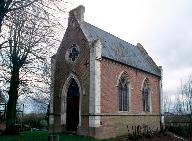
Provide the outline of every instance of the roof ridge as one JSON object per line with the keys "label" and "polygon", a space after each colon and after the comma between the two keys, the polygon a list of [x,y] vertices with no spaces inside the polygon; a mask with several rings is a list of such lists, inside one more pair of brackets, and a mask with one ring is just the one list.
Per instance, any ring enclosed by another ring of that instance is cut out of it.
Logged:
{"label": "roof ridge", "polygon": [[87,39],[90,43],[98,39],[100,39],[100,40],[103,45],[102,52],[102,56],[128,65],[139,69],[150,73],[159,76],[161,76],[161,72],[159,68],[153,60],[148,54],[146,50],[143,47],[141,48],[126,41],[112,34],[93,25],[87,22],[84,21],[79,23],[81,29]]}
{"label": "roof ridge", "polygon": [[87,24],[88,24],[102,31],[103,32],[104,32],[114,37],[115,38],[116,38],[124,42],[130,44],[128,45],[136,46],[132,44],[114,35],[113,34],[106,31],[102,29],[91,24],[85,21],[83,22]]}

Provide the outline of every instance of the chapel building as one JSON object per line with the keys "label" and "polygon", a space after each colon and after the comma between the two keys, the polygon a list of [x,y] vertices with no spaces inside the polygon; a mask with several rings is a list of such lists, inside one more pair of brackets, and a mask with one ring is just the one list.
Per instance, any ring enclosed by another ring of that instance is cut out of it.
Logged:
{"label": "chapel building", "polygon": [[143,128],[148,127],[153,130],[160,129],[161,93],[161,67],[158,67],[146,51],[141,44],[133,45],[111,34],[84,21],[84,16],[85,8],[80,6],[70,11],[69,15],[68,24],[64,37],[56,54],[52,58],[52,66],[51,70],[52,74],[51,93],[49,124],[49,133],[74,132],[81,135],[92,136],[101,139],[114,137],[125,134],[132,131],[132,127],[139,126]]}

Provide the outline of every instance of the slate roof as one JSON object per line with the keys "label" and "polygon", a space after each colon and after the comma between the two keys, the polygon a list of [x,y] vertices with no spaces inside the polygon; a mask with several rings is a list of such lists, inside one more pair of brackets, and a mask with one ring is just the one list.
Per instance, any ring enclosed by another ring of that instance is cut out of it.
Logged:
{"label": "slate roof", "polygon": [[159,68],[154,62],[151,57],[150,57],[142,46],[138,47],[131,44],[111,34],[92,25],[84,21],[80,23],[80,26],[83,32],[87,38],[90,42],[100,39],[101,42],[103,46],[102,49],[102,56],[113,60],[133,67],[148,72],[157,76],[161,76],[161,73]]}

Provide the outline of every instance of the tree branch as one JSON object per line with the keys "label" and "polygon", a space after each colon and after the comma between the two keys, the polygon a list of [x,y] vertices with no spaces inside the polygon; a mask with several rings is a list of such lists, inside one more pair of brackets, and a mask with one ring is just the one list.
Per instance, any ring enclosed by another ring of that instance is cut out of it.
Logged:
{"label": "tree branch", "polygon": [[18,9],[24,8],[29,6],[35,2],[39,1],[37,0],[35,0],[31,2],[30,3],[23,6],[18,7],[16,8],[12,8],[8,9],[8,12],[13,11],[20,10]]}

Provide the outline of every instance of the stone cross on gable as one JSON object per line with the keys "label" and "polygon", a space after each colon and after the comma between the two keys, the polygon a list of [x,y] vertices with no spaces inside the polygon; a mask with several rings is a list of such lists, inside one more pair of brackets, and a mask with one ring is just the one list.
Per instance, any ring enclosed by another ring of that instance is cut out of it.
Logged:
{"label": "stone cross on gable", "polygon": [[74,62],[79,55],[79,51],[76,47],[72,47],[74,48],[71,48],[71,51],[69,55],[69,58]]}

